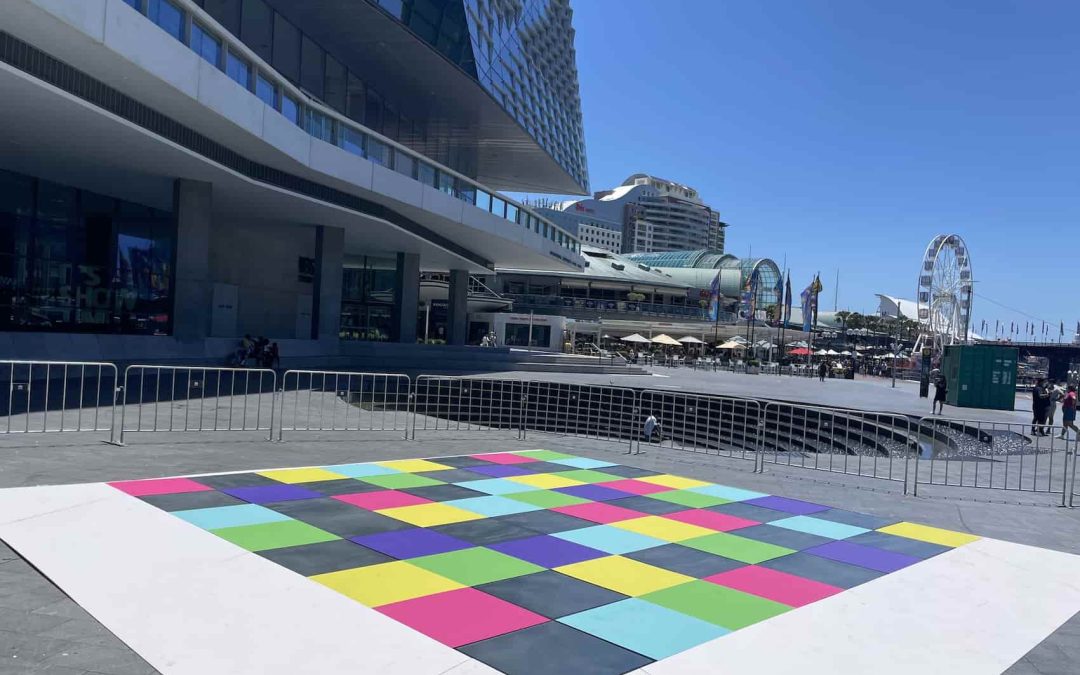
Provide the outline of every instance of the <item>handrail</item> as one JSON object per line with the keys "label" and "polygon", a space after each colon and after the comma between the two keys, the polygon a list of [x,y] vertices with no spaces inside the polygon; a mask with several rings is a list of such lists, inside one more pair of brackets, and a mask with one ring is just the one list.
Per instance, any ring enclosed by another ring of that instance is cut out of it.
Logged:
{"label": "handrail", "polygon": [[[577,237],[527,206],[421,154],[343,115],[292,83],[218,22],[192,0],[170,0],[190,17],[198,21],[200,29],[212,33],[228,51],[241,55],[252,67],[251,80],[254,84],[257,75],[262,74],[275,85],[275,91],[285,92],[299,105],[297,126],[316,139],[326,141],[306,128],[304,110],[312,110],[330,120],[335,127],[332,131],[333,145],[350,152],[342,146],[343,135],[337,131],[339,127],[344,126],[408,156],[415,162],[427,165],[487,195],[515,208],[518,215],[512,221],[507,215],[509,208],[502,215],[477,205],[475,193],[471,199],[465,199],[462,192],[455,190],[451,194],[455,197],[511,222],[529,228],[530,222],[521,222],[521,213],[535,219],[534,230],[540,234],[540,224],[545,225],[545,231],[552,234],[546,238],[574,253],[580,252],[580,242]],[[225,50],[215,67],[222,71],[225,57]],[[148,19],[145,1],[141,10],[132,9]],[[186,29],[184,45],[189,47],[190,29]],[[255,94],[249,86],[249,94]],[[412,179],[419,181],[414,174]],[[280,99],[275,97],[276,104]]]}

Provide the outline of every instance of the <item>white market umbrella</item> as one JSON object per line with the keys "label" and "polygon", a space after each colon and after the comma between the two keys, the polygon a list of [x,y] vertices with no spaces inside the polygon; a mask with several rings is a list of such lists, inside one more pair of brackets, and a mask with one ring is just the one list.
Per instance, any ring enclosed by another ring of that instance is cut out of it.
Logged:
{"label": "white market umbrella", "polygon": [[822,356],[829,355],[827,351],[823,349],[821,349],[813,353],[816,356]]}
{"label": "white market umbrella", "polygon": [[840,353],[832,349],[829,349],[826,353],[826,355],[835,356],[840,355]]}
{"label": "white market umbrella", "polygon": [[677,340],[679,343],[688,344],[705,344],[703,341],[695,337],[687,335],[682,337]]}
{"label": "white market umbrella", "polygon": [[717,345],[717,349],[722,349],[726,350],[731,349],[742,349],[746,346],[741,343],[734,340],[730,340],[718,346]]}
{"label": "white market umbrella", "polygon": [[848,351],[849,350],[845,350],[839,353],[842,355],[848,356],[852,355],[852,352]]}
{"label": "white market umbrella", "polygon": [[678,341],[665,334],[662,334],[655,337],[651,340],[652,343],[665,345],[672,346],[682,346],[682,344]]}
{"label": "white market umbrella", "polygon": [[642,343],[646,344],[651,343],[649,339],[642,336],[639,334],[635,333],[628,336],[621,338],[621,342],[622,341],[633,343]]}

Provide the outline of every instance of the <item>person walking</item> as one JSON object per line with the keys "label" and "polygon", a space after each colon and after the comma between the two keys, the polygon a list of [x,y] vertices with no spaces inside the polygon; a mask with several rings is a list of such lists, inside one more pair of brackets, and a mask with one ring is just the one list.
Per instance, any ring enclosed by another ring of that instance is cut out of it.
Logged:
{"label": "person walking", "polygon": [[1068,439],[1068,430],[1072,429],[1077,435],[1080,440],[1080,430],[1075,423],[1077,408],[1077,387],[1074,385],[1069,385],[1061,403],[1062,411],[1062,428],[1060,436],[1063,439]]}
{"label": "person walking", "polygon": [[824,382],[828,369],[827,363],[823,360],[819,365],[818,369],[818,373],[820,382]]}
{"label": "person walking", "polygon": [[1046,417],[1048,412],[1049,394],[1046,384],[1045,378],[1039,378],[1036,384],[1032,389],[1032,409],[1033,413],[1032,428],[1032,435],[1047,436]]}
{"label": "person walking", "polygon": [[644,424],[644,434],[646,442],[652,442],[654,433],[656,434],[659,440],[660,433],[659,432],[659,423],[656,417],[650,412]]}
{"label": "person walking", "polygon": [[943,407],[947,399],[948,385],[947,380],[942,373],[938,373],[935,378],[934,382],[935,390],[935,395],[932,404],[932,414],[943,414]]}
{"label": "person walking", "polygon": [[1047,408],[1047,423],[1050,429],[1055,425],[1055,416],[1060,402],[1064,396],[1064,392],[1054,379],[1048,381],[1048,392],[1049,396]]}

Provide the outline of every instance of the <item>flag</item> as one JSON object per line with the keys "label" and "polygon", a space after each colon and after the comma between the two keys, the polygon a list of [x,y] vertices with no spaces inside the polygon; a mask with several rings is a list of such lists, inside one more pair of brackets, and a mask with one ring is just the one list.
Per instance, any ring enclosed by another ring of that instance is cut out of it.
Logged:
{"label": "flag", "polygon": [[756,309],[759,281],[759,276],[756,271],[751,275],[750,284],[749,315],[750,318],[754,318],[756,313]]}
{"label": "flag", "polygon": [[790,272],[788,272],[786,276],[785,305],[784,314],[784,320],[785,324],[790,321],[793,301],[793,295],[791,285],[791,281]]}
{"label": "flag", "polygon": [[782,321],[782,311],[784,294],[783,277],[783,273],[777,279],[774,291],[777,298],[777,305],[775,308],[774,316],[778,319]]}
{"label": "flag", "polygon": [[713,321],[718,321],[720,272],[718,270],[717,273],[711,284],[710,293],[710,300],[708,320]]}
{"label": "flag", "polygon": [[818,321],[818,308],[819,304],[818,299],[820,293],[823,289],[820,279],[820,275],[817,274],[812,285],[813,295],[812,301],[813,321],[814,326],[816,326]]}
{"label": "flag", "polygon": [[1064,328],[1063,319],[1060,323],[1059,337],[1060,336],[1064,336]]}
{"label": "flag", "polygon": [[[811,300],[813,282],[811,285],[805,288],[800,295],[802,316],[803,320],[803,326],[802,330],[805,332],[810,332],[812,327]],[[1077,325],[1080,326],[1080,321]]]}

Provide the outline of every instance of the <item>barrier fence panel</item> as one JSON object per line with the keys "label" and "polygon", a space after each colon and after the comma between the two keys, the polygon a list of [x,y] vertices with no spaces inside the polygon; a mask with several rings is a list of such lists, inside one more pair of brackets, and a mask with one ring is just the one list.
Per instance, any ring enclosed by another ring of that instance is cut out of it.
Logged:
{"label": "barrier fence panel", "polygon": [[1060,427],[1033,427],[1029,424],[1010,423],[929,417],[918,420],[922,449],[915,468],[916,495],[919,485],[977,488],[1061,495],[1061,505],[1067,505],[1076,486],[1071,484],[1075,466],[1070,467],[1078,442],[1074,434],[1067,440],[1059,437]]}
{"label": "barrier fence panel", "polygon": [[277,384],[276,372],[269,369],[256,369],[143,365],[131,365],[125,369],[119,443],[123,444],[125,435],[134,432],[249,431],[267,431],[269,441],[273,438],[274,414]]}
{"label": "barrier fence panel", "polygon": [[284,431],[398,431],[408,437],[412,388],[410,377],[401,374],[367,373],[338,371],[290,370],[283,373],[278,417],[278,441],[283,440]]}
{"label": "barrier fence panel", "polygon": [[[643,444],[652,444],[661,447],[755,461],[755,469],[760,440],[759,436],[760,404],[754,400],[656,390],[642,390],[639,394],[640,415],[635,435],[639,438],[638,452]],[[650,441],[644,438],[643,424],[650,414],[655,416],[660,426],[660,436]]]}
{"label": "barrier fence panel", "polygon": [[906,493],[908,486],[908,466],[917,449],[917,437],[910,417],[897,414],[826,408],[778,402],[769,402],[764,405],[761,449],[762,467],[767,464],[801,468],[902,482]]}
{"label": "barrier fence panel", "polygon": [[56,362],[46,361],[0,360],[0,397],[0,414],[7,415],[0,425],[0,434],[65,432],[82,431],[112,431],[114,425],[117,378],[117,369],[114,364],[98,362]]}
{"label": "barrier fence panel", "polygon": [[420,432],[454,431],[471,432],[490,432],[502,430],[512,430],[521,438],[522,409],[527,381],[444,376],[419,375],[413,383],[413,439]]}
{"label": "barrier fence panel", "polygon": [[600,385],[576,384],[536,380],[527,382],[522,422],[523,436],[529,431],[572,435],[598,440],[626,442],[631,449],[637,431],[644,420],[637,421],[636,390],[628,388]]}

